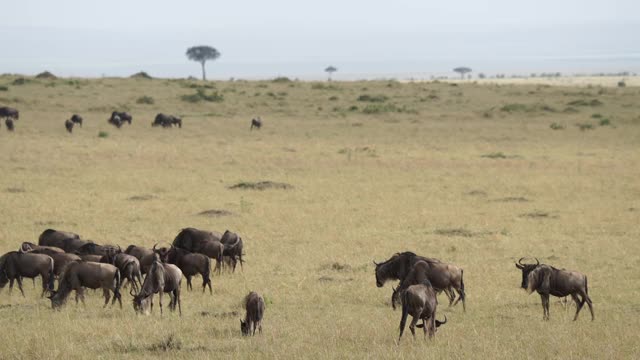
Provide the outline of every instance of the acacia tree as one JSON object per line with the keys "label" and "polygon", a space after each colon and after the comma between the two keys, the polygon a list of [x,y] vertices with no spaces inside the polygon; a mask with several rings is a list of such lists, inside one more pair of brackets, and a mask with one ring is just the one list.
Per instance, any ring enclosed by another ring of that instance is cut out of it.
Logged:
{"label": "acacia tree", "polygon": [[325,70],[329,75],[328,81],[331,81],[331,77],[332,73],[337,71],[338,70],[337,68],[333,66],[330,66],[325,69]]}
{"label": "acacia tree", "polygon": [[461,79],[465,80],[464,79],[466,73],[472,72],[472,69],[467,67],[456,67],[458,68],[454,68],[453,71],[458,73],[461,75]]}
{"label": "acacia tree", "polygon": [[221,54],[214,48],[209,46],[195,46],[187,49],[186,54],[189,60],[200,62],[202,69],[202,79],[206,80],[205,66],[206,60],[214,60],[218,58]]}

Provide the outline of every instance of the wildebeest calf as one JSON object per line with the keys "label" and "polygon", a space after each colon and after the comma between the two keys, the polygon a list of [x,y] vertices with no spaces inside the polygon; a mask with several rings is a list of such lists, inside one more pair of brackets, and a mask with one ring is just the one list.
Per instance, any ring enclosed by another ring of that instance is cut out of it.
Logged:
{"label": "wildebeest calf", "polygon": [[261,334],[262,330],[262,326],[261,325],[265,308],[264,298],[257,293],[252,291],[245,297],[244,301],[246,312],[244,320],[240,319],[242,335],[255,335],[256,327]]}
{"label": "wildebeest calf", "polygon": [[422,326],[418,325],[418,327],[423,327],[425,336],[430,338],[434,336],[437,328],[446,322],[446,315],[444,321],[442,322],[436,320],[437,301],[436,292],[427,279],[423,283],[410,286],[401,293],[402,309],[402,316],[400,326],[399,343],[403,334],[406,323],[407,315],[412,315],[412,321],[409,327],[414,339],[415,337],[415,328],[418,321],[423,320]]}
{"label": "wildebeest calf", "polygon": [[255,126],[259,131],[262,125],[262,121],[260,117],[257,117],[252,119],[251,124],[250,130],[252,130]]}

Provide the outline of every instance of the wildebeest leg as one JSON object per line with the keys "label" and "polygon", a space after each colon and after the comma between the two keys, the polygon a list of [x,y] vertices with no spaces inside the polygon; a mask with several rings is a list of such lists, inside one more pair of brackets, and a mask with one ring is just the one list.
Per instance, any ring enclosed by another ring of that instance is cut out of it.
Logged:
{"label": "wildebeest leg", "polygon": [[409,328],[413,336],[413,337],[415,341],[415,329],[417,322],[420,319],[416,316],[412,316],[412,320],[409,326]]}
{"label": "wildebeest leg", "polygon": [[179,312],[180,317],[182,315],[181,310],[180,292],[180,288],[178,287],[175,291],[174,289],[175,299],[175,300],[178,306]]}
{"label": "wildebeest leg", "polygon": [[192,289],[191,277],[190,275],[186,275],[188,276],[185,276],[187,280],[187,288],[190,292]]}
{"label": "wildebeest leg", "polygon": [[22,279],[21,277],[17,277],[16,279],[18,286],[19,290],[20,290],[23,297],[25,297],[25,296],[22,285]]}
{"label": "wildebeest leg", "polygon": [[110,296],[110,291],[107,289],[103,289],[103,295],[105,299],[105,302],[103,308],[104,308],[108,305],[111,295]]}
{"label": "wildebeest leg", "polygon": [[86,306],[84,293],[84,289],[83,288],[79,288],[81,289],[76,290],[76,296],[80,296],[79,297],[84,307],[85,306]]}
{"label": "wildebeest leg", "polygon": [[592,319],[592,322],[595,319],[593,310],[592,306],[592,302],[588,294],[585,294],[585,299],[590,311]]}
{"label": "wildebeest leg", "polygon": [[262,325],[261,327],[262,320],[259,320],[258,323],[258,328],[259,334],[262,334]]}
{"label": "wildebeest leg", "polygon": [[428,333],[428,328],[427,321],[424,317],[422,320],[423,322],[422,327],[423,325],[424,336],[425,340],[426,340]]}
{"label": "wildebeest leg", "polygon": [[9,284],[10,288],[9,286],[9,294],[11,295],[13,288],[14,280],[15,279],[11,278]]}
{"label": "wildebeest leg", "polygon": [[586,301],[586,297],[583,293],[582,295],[582,299],[580,302],[578,295],[576,294],[571,294],[571,295],[573,299],[576,303],[576,307],[577,307],[575,315],[573,321],[576,321],[578,317],[578,315],[584,305]]}
{"label": "wildebeest leg", "polygon": [[163,315],[163,311],[162,300],[163,293],[162,289],[161,289],[158,294],[159,296],[159,304],[161,315],[161,316]]}
{"label": "wildebeest leg", "polygon": [[543,307],[543,320],[549,320],[549,296],[548,294],[541,294]]}

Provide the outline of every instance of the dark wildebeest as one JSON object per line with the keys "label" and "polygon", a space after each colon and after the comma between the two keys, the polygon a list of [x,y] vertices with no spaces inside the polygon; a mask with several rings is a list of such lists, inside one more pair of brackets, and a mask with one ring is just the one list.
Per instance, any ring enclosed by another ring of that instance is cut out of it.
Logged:
{"label": "dark wildebeest", "polygon": [[244,304],[246,312],[244,320],[240,319],[242,335],[255,335],[256,327],[260,333],[262,333],[262,327],[261,325],[265,309],[265,303],[263,297],[252,291],[244,298]]}
{"label": "dark wildebeest", "polygon": [[120,291],[121,283],[120,271],[114,266],[110,264],[80,261],[75,261],[67,265],[59,280],[58,290],[51,293],[50,299],[52,304],[52,308],[58,309],[65,303],[67,298],[71,291],[75,290],[76,294],[76,304],[79,298],[84,303],[84,288],[95,289],[103,288],[103,293],[105,300],[104,308],[108,305],[109,300],[111,296],[110,292],[114,293],[112,305],[117,301],[122,309],[122,304]]}
{"label": "dark wildebeest", "polygon": [[534,290],[540,294],[543,308],[543,320],[549,320],[549,296],[564,297],[570,295],[576,304],[577,308],[573,321],[577,320],[579,313],[586,302],[589,308],[593,322],[594,314],[592,306],[592,302],[588,294],[587,276],[579,272],[555,268],[546,264],[542,264],[536,259],[537,264],[522,264],[522,258],[514,265],[521,270],[523,275],[521,287],[527,290],[530,295]]}
{"label": "dark wildebeest", "polygon": [[108,123],[112,125],[116,126],[116,128],[120,129],[123,123],[121,118],[117,115],[113,115],[108,119]]}
{"label": "dark wildebeest", "polygon": [[174,311],[177,304],[181,316],[180,287],[181,287],[182,273],[178,267],[172,264],[164,264],[160,261],[160,257],[157,253],[153,253],[154,261],[146,276],[140,292],[136,295],[132,289],[130,292],[133,297],[133,304],[134,310],[138,313],[149,314],[153,307],[153,295],[158,293],[161,316],[163,311],[162,302],[163,293],[169,293],[171,300],[169,306],[170,310]]}
{"label": "dark wildebeest", "polygon": [[10,118],[9,118],[5,120],[5,124],[7,128],[8,131],[14,131],[15,127],[14,126],[14,120]]}
{"label": "dark wildebeest", "polygon": [[408,314],[412,315],[412,321],[409,326],[411,332],[415,340],[415,328],[418,321],[423,320],[422,326],[418,325],[418,327],[423,327],[425,336],[431,338],[435,335],[437,327],[446,323],[446,316],[443,322],[436,320],[437,300],[436,292],[428,280],[425,280],[423,283],[409,286],[406,290],[402,291],[401,295],[402,303],[402,316],[400,324],[400,332],[398,341],[399,343],[403,334]]}
{"label": "dark wildebeest", "polygon": [[260,117],[256,117],[258,118],[253,118],[251,121],[251,125],[250,130],[252,130],[255,126],[259,131],[262,125],[262,121]]}
{"label": "dark wildebeest", "polygon": [[27,253],[20,251],[11,251],[0,257],[0,288],[3,288],[9,282],[11,291],[13,287],[14,281],[17,281],[18,287],[24,297],[24,292],[22,286],[22,278],[34,278],[41,275],[42,281],[42,296],[44,296],[45,292],[53,290],[54,282],[54,261],[49,255]]}
{"label": "dark wildebeest", "polygon": [[66,253],[62,250],[56,247],[42,246],[36,245],[28,242],[24,242],[21,247],[21,251],[36,254],[42,254],[49,255],[53,259],[54,263],[54,274],[57,278],[62,273],[67,264],[71,262],[81,260],[79,256],[74,254]]}
{"label": "dark wildebeest", "polygon": [[69,133],[72,133],[74,125],[74,122],[68,119],[69,120],[66,120],[64,124],[66,129]]}
{"label": "dark wildebeest", "polygon": [[449,305],[454,306],[462,299],[463,310],[466,311],[465,297],[466,298],[463,279],[463,270],[454,265],[441,262],[429,262],[420,260],[414,263],[413,267],[407,276],[401,282],[396,292],[397,295],[410,286],[422,283],[427,279],[437,291],[443,291],[453,289],[459,294],[458,298],[454,303],[449,296]]}
{"label": "dark wildebeest", "polygon": [[158,113],[155,118],[152,124],[153,127],[157,126],[161,126],[166,128],[174,126],[182,127],[182,122],[181,118],[171,115],[167,115],[162,113]]}
{"label": "dark wildebeest", "polygon": [[139,260],[140,264],[141,272],[142,274],[146,274],[146,272],[151,265],[153,261],[153,256],[154,250],[145,247],[134,245],[129,245],[124,253],[131,255],[135,257]]}
{"label": "dark wildebeest", "polygon": [[47,229],[40,235],[38,245],[45,246],[52,246],[57,247],[62,249],[68,253],[72,253],[77,250],[82,246],[88,243],[88,241],[82,240],[79,235],[74,233],[54,230],[52,229]]}
{"label": "dark wildebeest", "polygon": [[87,243],[78,248],[75,252],[79,255],[97,255],[102,256],[122,252],[118,247],[111,245],[100,245],[93,242],[87,242]]}
{"label": "dark wildebeest", "polygon": [[242,258],[243,252],[243,243],[242,238],[235,233],[228,230],[227,229],[222,236],[220,241],[224,246],[223,256],[229,257],[233,273],[239,260],[241,267],[243,269],[243,262]]}
{"label": "dark wildebeest", "polygon": [[[419,256],[412,252],[395,253],[391,258],[381,263],[376,263],[374,260],[375,267],[376,283],[377,287],[383,287],[385,282],[389,280],[399,280],[402,282],[412,269],[414,264],[419,261],[425,261],[429,263],[442,263],[438,259]],[[451,305],[455,299],[455,293],[452,288],[442,289],[438,289],[436,286],[436,291],[444,291],[448,298]],[[395,310],[395,304],[400,300],[397,296],[397,292],[395,290],[392,294],[392,305]],[[462,282],[462,274],[460,279]]]}
{"label": "dark wildebeest", "polygon": [[19,119],[19,112],[17,109],[9,107],[0,107],[0,118],[12,119],[17,120]]}
{"label": "dark wildebeest", "polygon": [[133,290],[137,292],[142,284],[142,278],[139,260],[134,256],[123,253],[116,253],[112,254],[108,254],[101,257],[100,262],[103,263],[108,263],[114,265],[120,270],[122,281],[122,285],[124,288],[125,281],[129,281]]}
{"label": "dark wildebeest", "polygon": [[123,112],[113,111],[110,119],[114,119],[117,117],[120,121],[121,125],[122,124],[126,122],[129,124],[133,123],[132,122],[132,117],[129,113],[125,112]]}
{"label": "dark wildebeest", "polygon": [[205,255],[198,253],[192,253],[186,250],[172,246],[171,248],[167,253],[165,262],[176,265],[180,269],[187,280],[187,288],[192,290],[192,285],[191,280],[192,276],[200,274],[203,279],[203,293],[208,285],[211,295],[212,293],[212,286],[210,277],[211,259]]}
{"label": "dark wildebeest", "polygon": [[80,115],[76,114],[73,114],[70,120],[75,124],[78,124],[81,128],[83,124],[83,119]]}
{"label": "dark wildebeest", "polygon": [[100,261],[102,257],[102,255],[88,254],[78,254],[76,253],[81,259],[82,260],[86,262],[91,262],[100,263]]}
{"label": "dark wildebeest", "polygon": [[191,252],[203,254],[211,258],[216,260],[216,269],[220,274],[223,257],[224,246],[221,242],[221,233],[206,231],[193,228],[186,228],[181,230],[174,240],[173,242],[173,246],[184,249]]}
{"label": "dark wildebeest", "polygon": [[64,253],[64,250],[60,248],[52,246],[42,246],[29,242],[23,242],[20,247],[23,253],[24,252],[29,252],[45,254],[49,255],[52,253]]}

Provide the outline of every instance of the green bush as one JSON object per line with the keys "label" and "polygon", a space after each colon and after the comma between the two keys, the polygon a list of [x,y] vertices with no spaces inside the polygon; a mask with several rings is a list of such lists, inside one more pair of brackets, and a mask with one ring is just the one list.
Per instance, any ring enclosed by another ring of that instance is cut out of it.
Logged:
{"label": "green bush", "polygon": [[588,123],[579,123],[575,125],[582,131],[589,130],[593,130],[594,128],[594,126],[592,124]]}
{"label": "green bush", "polygon": [[550,128],[553,130],[562,130],[566,128],[562,125],[554,122],[554,124],[553,122],[550,126]]}
{"label": "green bush", "polygon": [[202,89],[197,89],[195,94],[182,95],[181,98],[184,102],[197,103],[202,101],[215,102],[221,102],[224,100],[224,96],[216,91],[214,91],[208,94]]}
{"label": "green bush", "polygon": [[272,80],[272,82],[277,83],[289,83],[293,81],[287,77],[283,76],[279,76],[281,77],[276,77],[276,78]]}
{"label": "green bush", "polygon": [[149,96],[141,96],[143,97],[139,97],[136,101],[137,104],[154,104],[155,102],[153,98]]}
{"label": "green bush", "polygon": [[8,86],[2,85],[0,85],[0,91],[7,91],[9,90]]}
{"label": "green bush", "polygon": [[363,94],[365,95],[360,95],[357,99],[358,101],[367,102],[384,102],[388,100],[388,97],[384,95],[373,95]]}
{"label": "green bush", "polygon": [[600,126],[609,126],[611,125],[611,121],[609,120],[610,119],[604,118],[600,120],[599,123]]}
{"label": "green bush", "polygon": [[98,135],[99,138],[107,138],[109,135],[109,133],[105,131],[100,131]]}

